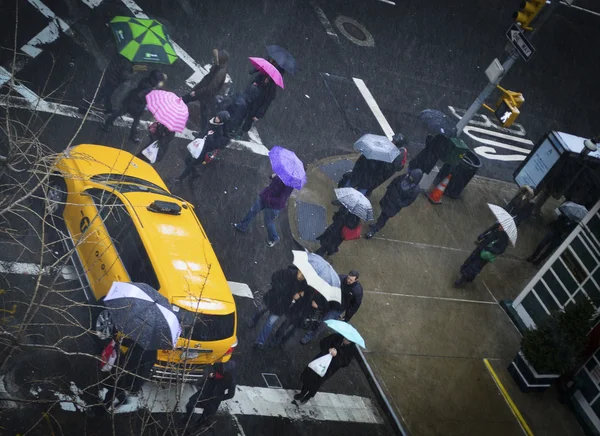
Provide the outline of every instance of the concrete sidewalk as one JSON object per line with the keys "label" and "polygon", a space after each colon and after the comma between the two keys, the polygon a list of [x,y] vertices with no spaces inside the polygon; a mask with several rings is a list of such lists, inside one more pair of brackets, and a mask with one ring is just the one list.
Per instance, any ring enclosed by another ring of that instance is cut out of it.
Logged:
{"label": "concrete sidewalk", "polygon": [[[352,322],[363,335],[367,345],[367,359],[400,417],[412,435],[520,435],[524,431],[502,395],[484,361],[488,360],[497,378],[508,392],[531,432],[536,435],[584,434],[567,408],[559,404],[554,389],[542,394],[521,394],[505,369],[520,347],[521,335],[497,302],[502,299],[514,299],[534,274],[535,268],[523,260],[533,251],[546,230],[541,219],[533,219],[520,226],[518,243],[492,264],[471,284],[459,289],[452,288],[460,266],[473,249],[475,237],[495,221],[486,203],[505,205],[516,192],[516,185],[476,177],[458,199],[444,198],[442,205],[433,205],[423,195],[393,219],[371,240],[346,241],[330,260],[339,274],[357,268],[365,293],[362,306]],[[288,210],[291,229],[296,241],[311,251],[319,246],[314,239],[330,222],[336,208],[331,205],[338,179],[359,155],[347,155],[325,159],[310,165],[307,171],[308,181],[302,191],[295,191]],[[385,185],[374,192],[371,198],[376,218],[380,212],[379,201],[385,190]],[[551,220],[552,206],[543,210],[547,221]]]}

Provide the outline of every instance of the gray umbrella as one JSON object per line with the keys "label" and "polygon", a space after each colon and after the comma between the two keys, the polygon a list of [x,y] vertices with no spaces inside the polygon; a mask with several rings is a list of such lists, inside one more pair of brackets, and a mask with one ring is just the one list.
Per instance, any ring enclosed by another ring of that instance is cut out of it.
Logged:
{"label": "gray umbrella", "polygon": [[365,221],[373,220],[373,209],[369,200],[360,192],[353,188],[339,188],[334,190],[337,198],[343,206],[347,208],[349,212],[355,215]]}
{"label": "gray umbrella", "polygon": [[133,340],[144,349],[148,350],[169,349],[174,347],[181,332],[181,326],[176,316],[171,310],[168,300],[156,290],[147,284],[141,283],[114,282],[104,300],[104,304],[108,308],[115,326],[119,331]]}
{"label": "gray umbrella", "polygon": [[579,204],[570,201],[566,201],[559,207],[559,211],[572,221],[577,223],[581,221],[587,215],[588,211],[585,207]]}
{"label": "gray umbrella", "polygon": [[449,137],[456,137],[456,122],[439,110],[427,109],[420,113],[419,117],[429,129],[437,134],[441,133]]}
{"label": "gray umbrella", "polygon": [[400,151],[387,137],[378,135],[366,134],[355,142],[354,147],[356,150],[361,152],[367,159],[381,161],[391,163],[400,153]]}
{"label": "gray umbrella", "polygon": [[323,297],[329,301],[336,301],[341,303],[341,284],[339,276],[332,266],[319,255],[303,251],[293,250],[294,259],[293,263],[303,274],[308,285],[318,291]]}

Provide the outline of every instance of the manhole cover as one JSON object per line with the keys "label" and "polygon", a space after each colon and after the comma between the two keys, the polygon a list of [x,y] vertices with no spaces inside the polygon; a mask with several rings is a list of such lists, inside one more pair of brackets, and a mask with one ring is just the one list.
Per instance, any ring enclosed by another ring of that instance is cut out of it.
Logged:
{"label": "manhole cover", "polygon": [[263,378],[268,388],[280,389],[283,388],[283,387],[277,375],[272,373],[262,373]]}
{"label": "manhole cover", "polygon": [[296,204],[298,213],[297,216],[297,223],[300,239],[308,241],[316,241],[318,236],[326,229],[326,209],[322,206],[300,201],[297,201]]}
{"label": "manhole cover", "polygon": [[344,22],[342,25],[347,32],[353,37],[361,41],[365,41],[367,40],[367,36],[365,34],[362,30],[352,23],[348,22]]}

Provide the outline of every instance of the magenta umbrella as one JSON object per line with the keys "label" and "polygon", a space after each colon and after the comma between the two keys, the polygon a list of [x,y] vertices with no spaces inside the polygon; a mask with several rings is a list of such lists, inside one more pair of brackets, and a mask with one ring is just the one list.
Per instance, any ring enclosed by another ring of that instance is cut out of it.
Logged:
{"label": "magenta umbrella", "polygon": [[284,89],[284,85],[282,76],[275,66],[265,59],[257,57],[249,57],[250,62],[259,70],[263,72],[269,76],[274,82],[278,86]]}
{"label": "magenta umbrella", "polygon": [[189,113],[187,105],[175,94],[171,92],[160,90],[154,90],[146,95],[146,101],[148,110],[152,113],[157,121],[162,124],[168,129],[173,132],[183,132],[186,126],[187,121],[189,117]]}
{"label": "magenta umbrella", "polygon": [[275,173],[286,186],[299,190],[303,187],[306,182],[306,175],[303,164],[294,152],[279,146],[274,146],[269,152],[269,156],[272,166],[272,168]]}

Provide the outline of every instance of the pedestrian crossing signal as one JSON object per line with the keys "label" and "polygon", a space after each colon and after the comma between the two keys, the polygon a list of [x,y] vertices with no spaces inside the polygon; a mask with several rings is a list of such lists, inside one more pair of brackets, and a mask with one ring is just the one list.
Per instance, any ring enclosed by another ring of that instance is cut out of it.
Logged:
{"label": "pedestrian crossing signal", "polygon": [[534,29],[529,25],[536,17],[541,11],[546,4],[546,0],[525,0],[527,1],[522,1],[519,7],[519,10],[514,12],[512,16],[515,22],[517,22],[523,30],[527,30],[530,31]]}
{"label": "pedestrian crossing signal", "polygon": [[502,93],[502,95],[497,102],[494,109],[486,104],[482,105],[494,114],[503,127],[510,127],[516,120],[520,114],[519,108],[523,104],[525,100],[522,94],[514,91],[507,90],[498,85],[496,86]]}

